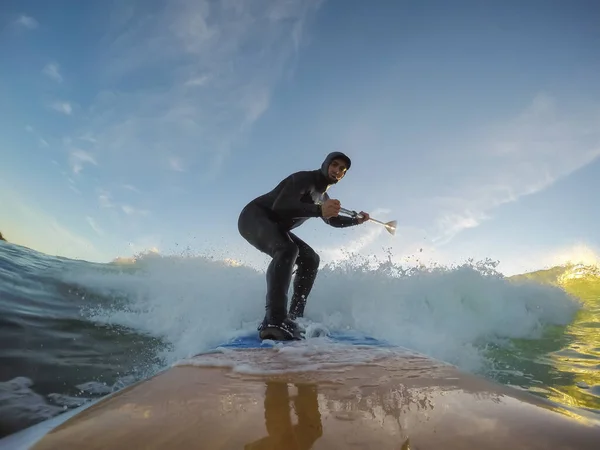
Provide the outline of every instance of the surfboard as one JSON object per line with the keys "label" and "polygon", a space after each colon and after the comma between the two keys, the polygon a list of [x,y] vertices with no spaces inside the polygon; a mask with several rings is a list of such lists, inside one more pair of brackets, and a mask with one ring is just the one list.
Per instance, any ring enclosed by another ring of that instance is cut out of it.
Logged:
{"label": "surfboard", "polygon": [[600,441],[600,425],[597,420],[525,392],[465,373],[450,365],[365,336],[336,334],[300,341],[262,342],[254,333],[237,337],[212,350],[182,361],[148,379],[128,387],[73,414],[62,422],[47,428],[26,447],[38,450],[70,448],[103,449],[234,449],[257,450],[292,449],[492,449],[597,449]]}

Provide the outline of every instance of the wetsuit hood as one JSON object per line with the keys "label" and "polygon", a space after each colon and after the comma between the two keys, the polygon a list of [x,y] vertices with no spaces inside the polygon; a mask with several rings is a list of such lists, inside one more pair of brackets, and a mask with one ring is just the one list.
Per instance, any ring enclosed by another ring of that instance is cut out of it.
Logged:
{"label": "wetsuit hood", "polygon": [[[341,152],[330,152],[327,156],[323,162],[321,168],[321,172],[325,178],[329,180],[328,172],[329,166],[334,159],[342,159],[346,162],[347,166],[347,170],[349,170],[351,165],[351,159],[345,154]],[[331,185],[337,182],[330,182]]]}

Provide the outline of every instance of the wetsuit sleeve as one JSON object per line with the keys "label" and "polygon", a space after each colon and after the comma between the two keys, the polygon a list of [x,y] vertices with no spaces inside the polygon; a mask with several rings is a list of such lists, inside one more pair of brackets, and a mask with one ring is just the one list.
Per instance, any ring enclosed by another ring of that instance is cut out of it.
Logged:
{"label": "wetsuit sleeve", "polygon": [[331,226],[338,228],[343,228],[351,226],[358,225],[358,221],[355,217],[341,216],[333,217],[327,219],[323,218],[324,222]]}
{"label": "wetsuit sleeve", "polygon": [[300,201],[302,195],[310,190],[313,184],[313,180],[310,176],[299,173],[296,173],[289,176],[285,182],[282,189],[277,197],[274,201],[272,206],[272,210],[282,217],[296,218],[303,217],[317,217],[321,216],[321,206],[313,203],[305,203]]}
{"label": "wetsuit sleeve", "polygon": [[[358,225],[358,221],[355,217],[341,216],[333,217],[327,219],[323,217],[321,217],[324,222],[331,226],[338,228],[343,228],[351,226]],[[323,197],[323,202],[330,198],[328,194],[324,192]]]}

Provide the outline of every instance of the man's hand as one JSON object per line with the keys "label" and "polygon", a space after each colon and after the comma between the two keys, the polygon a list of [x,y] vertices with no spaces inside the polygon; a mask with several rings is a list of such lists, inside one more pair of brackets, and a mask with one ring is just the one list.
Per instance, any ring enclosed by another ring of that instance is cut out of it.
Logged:
{"label": "man's hand", "polygon": [[357,218],[358,224],[361,224],[370,219],[370,215],[367,213],[363,211],[362,210],[359,214],[359,215]]}
{"label": "man's hand", "polygon": [[322,215],[325,219],[329,219],[329,218],[338,216],[340,211],[341,205],[339,200],[333,199],[327,199],[322,205],[321,209]]}

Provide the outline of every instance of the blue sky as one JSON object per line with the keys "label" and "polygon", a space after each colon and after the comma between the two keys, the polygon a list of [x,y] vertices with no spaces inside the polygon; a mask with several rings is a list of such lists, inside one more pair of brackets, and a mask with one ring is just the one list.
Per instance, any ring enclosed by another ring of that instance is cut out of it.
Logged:
{"label": "blue sky", "polygon": [[367,211],[380,220],[399,220],[395,238],[373,223],[339,231],[313,219],[297,231],[328,261],[344,258],[347,251],[380,256],[389,251],[400,262],[417,255],[423,262],[451,263],[470,258],[499,260],[506,274],[546,266],[574,253],[594,256],[600,246],[596,193],[600,186],[600,6],[594,1],[468,2],[383,2],[298,0],[245,2],[169,1],[36,2],[7,0],[0,7],[0,175],[0,229],[9,240],[52,254],[103,262],[156,247],[161,253],[206,252],[262,265],[266,260],[237,235],[237,215],[246,202],[269,189],[292,171],[317,168],[328,151],[343,150],[353,158],[353,167],[344,180],[329,192],[347,208]]}

